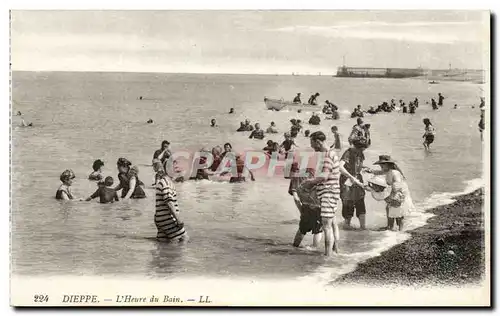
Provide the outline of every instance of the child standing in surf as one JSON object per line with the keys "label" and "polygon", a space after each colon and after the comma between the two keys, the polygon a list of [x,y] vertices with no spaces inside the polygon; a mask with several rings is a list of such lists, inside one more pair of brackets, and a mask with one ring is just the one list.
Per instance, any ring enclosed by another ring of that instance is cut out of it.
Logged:
{"label": "child standing in surf", "polygon": [[315,248],[319,247],[322,237],[321,210],[321,206],[314,188],[308,190],[300,186],[305,179],[314,177],[314,169],[310,168],[306,169],[306,177],[300,177],[298,163],[294,162],[291,167],[291,178],[288,193],[293,196],[294,202],[300,213],[300,218],[299,227],[296,233],[293,244],[294,247],[299,247],[303,239],[308,232],[313,233],[313,247]]}
{"label": "child standing in surf", "polygon": [[[385,181],[391,189],[390,194],[385,198],[387,219],[387,225],[383,230],[393,230],[395,222],[398,226],[400,232],[404,229],[404,219],[414,208],[413,202],[410,193],[406,180],[401,170],[396,163],[387,155],[380,155],[378,161],[373,164],[379,165],[381,169],[380,171],[368,170],[368,171],[376,175],[385,175]],[[381,192],[368,185],[367,189],[371,191]],[[384,187],[379,182],[377,187]],[[371,179],[370,182],[374,182]]]}

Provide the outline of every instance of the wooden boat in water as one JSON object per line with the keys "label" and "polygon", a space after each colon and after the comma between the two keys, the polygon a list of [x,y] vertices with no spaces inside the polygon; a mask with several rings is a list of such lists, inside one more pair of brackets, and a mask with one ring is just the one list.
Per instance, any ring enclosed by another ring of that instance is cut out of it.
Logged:
{"label": "wooden boat in water", "polygon": [[284,101],[283,99],[277,100],[279,99],[273,99],[265,97],[264,101],[268,110],[272,110],[279,111],[284,109],[295,110],[313,111],[317,111],[321,108],[317,105],[311,105],[300,103],[294,103],[290,101]]}

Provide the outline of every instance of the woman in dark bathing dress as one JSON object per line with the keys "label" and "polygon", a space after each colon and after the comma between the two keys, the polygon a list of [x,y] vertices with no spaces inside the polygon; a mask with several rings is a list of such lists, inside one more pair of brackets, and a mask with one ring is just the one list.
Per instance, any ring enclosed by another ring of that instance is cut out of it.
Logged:
{"label": "woman in dark bathing dress", "polygon": [[122,190],[121,198],[126,200],[130,198],[135,199],[145,198],[146,196],[143,188],[144,186],[143,182],[139,180],[138,175],[138,168],[135,166],[130,166],[133,164],[125,158],[119,158],[117,162],[119,185],[114,189],[117,191]]}

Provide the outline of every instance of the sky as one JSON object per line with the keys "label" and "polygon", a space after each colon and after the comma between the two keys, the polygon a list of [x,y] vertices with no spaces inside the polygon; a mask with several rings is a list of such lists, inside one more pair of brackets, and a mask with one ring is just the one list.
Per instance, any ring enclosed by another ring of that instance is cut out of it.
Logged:
{"label": "sky", "polygon": [[487,66],[487,53],[489,49],[489,12],[482,11],[11,11],[11,61],[13,70],[42,71],[108,71],[198,73],[298,74],[334,74],[345,58],[346,65],[357,67],[421,67],[435,69],[459,68],[480,69]]}

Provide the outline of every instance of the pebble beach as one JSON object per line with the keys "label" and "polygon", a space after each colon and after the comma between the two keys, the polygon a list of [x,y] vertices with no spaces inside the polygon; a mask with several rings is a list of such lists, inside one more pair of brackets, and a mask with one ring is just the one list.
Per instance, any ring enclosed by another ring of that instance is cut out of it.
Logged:
{"label": "pebble beach", "polygon": [[417,285],[459,285],[480,283],[485,278],[485,251],[484,210],[484,189],[479,189],[474,192],[456,197],[456,201],[451,204],[436,207],[427,211],[435,216],[429,219],[427,224],[410,232],[412,237],[404,242],[359,265],[355,270],[336,280],[334,284],[353,284],[404,285],[408,286]]}

